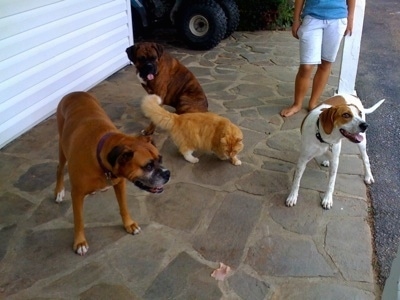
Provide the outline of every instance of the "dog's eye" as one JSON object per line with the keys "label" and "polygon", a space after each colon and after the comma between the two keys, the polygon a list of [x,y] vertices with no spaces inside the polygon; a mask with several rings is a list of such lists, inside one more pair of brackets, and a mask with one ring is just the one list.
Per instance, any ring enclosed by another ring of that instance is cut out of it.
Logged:
{"label": "dog's eye", "polygon": [[342,117],[348,119],[346,118],[351,118],[351,114],[347,113],[344,113],[342,116]]}
{"label": "dog's eye", "polygon": [[146,171],[152,171],[154,168],[154,161],[152,161],[148,163],[144,168]]}

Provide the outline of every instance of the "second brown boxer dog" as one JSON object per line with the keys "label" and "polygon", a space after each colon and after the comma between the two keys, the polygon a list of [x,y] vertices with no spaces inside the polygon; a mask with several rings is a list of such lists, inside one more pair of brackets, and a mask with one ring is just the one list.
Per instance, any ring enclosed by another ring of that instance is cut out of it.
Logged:
{"label": "second brown boxer dog", "polygon": [[[132,61],[136,68],[137,75],[144,89],[150,94],[156,94],[163,100],[163,104],[174,107],[177,114],[196,112],[208,112],[208,103],[207,98],[200,84],[192,72],[190,71],[181,63],[164,50],[163,46],[157,43],[145,42],[140,42],[126,49],[127,56]],[[155,126],[152,122],[142,133],[146,135],[154,134]]]}
{"label": "second brown boxer dog", "polygon": [[84,234],[83,205],[86,196],[96,191],[105,189],[109,186],[113,186],[119,206],[122,221],[126,231],[131,234],[139,233],[141,229],[137,223],[130,216],[127,203],[126,188],[126,179],[135,184],[140,188],[152,193],[161,193],[164,185],[169,179],[171,172],[161,166],[161,157],[157,149],[151,142],[151,138],[146,136],[131,136],[121,133],[108,117],[95,98],[86,92],[74,92],[65,96],[60,102],[57,109],[57,119],[59,134],[59,163],[57,171],[57,179],[55,191],[56,202],[61,202],[64,197],[64,168],[68,160],[68,168],[74,219],[74,237],[73,250],[80,255],[85,255],[89,247]]}

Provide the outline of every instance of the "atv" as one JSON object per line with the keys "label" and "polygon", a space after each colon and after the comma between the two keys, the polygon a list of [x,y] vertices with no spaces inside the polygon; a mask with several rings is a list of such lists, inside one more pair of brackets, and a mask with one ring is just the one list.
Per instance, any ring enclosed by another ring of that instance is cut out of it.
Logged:
{"label": "atv", "polygon": [[221,40],[228,37],[235,31],[239,24],[240,16],[238,6],[234,0],[131,0],[132,16],[135,37],[141,36],[151,29],[159,27],[172,26],[176,28],[177,32],[190,48],[196,50],[209,50],[219,44]]}

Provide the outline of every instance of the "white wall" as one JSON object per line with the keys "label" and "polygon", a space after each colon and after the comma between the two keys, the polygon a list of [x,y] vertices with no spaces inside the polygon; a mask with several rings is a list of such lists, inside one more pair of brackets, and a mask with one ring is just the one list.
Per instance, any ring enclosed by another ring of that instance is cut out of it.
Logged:
{"label": "white wall", "polygon": [[56,107],[62,96],[72,91],[89,89],[129,63],[124,50],[133,43],[131,22],[130,0],[17,0],[0,0],[0,148],[55,112]]}
{"label": "white wall", "polygon": [[360,51],[363,25],[365,10],[365,0],[357,0],[356,3],[354,16],[353,31],[352,35],[344,37],[343,49],[342,54],[341,61],[341,65],[338,86],[338,93],[348,93],[356,95],[355,86]]}

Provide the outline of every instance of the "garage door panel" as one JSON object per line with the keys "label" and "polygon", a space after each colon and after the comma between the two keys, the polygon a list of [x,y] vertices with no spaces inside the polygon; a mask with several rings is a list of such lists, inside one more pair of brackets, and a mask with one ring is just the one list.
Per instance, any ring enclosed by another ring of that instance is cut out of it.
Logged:
{"label": "garage door panel", "polygon": [[[124,59],[125,54],[114,55],[116,49],[117,49],[122,45],[127,45],[127,41],[119,41],[102,50],[78,63],[76,63],[65,69],[61,69],[60,72],[41,81],[29,88],[23,90],[19,93],[15,93],[13,97],[3,103],[0,104],[0,120],[6,121],[33,105],[39,102],[44,98],[54,93],[61,88],[76,80],[81,80],[87,74],[91,74],[92,70],[96,69],[105,62],[112,62],[116,59],[118,61]],[[35,76],[38,77],[40,73]]]}
{"label": "garage door panel", "polygon": [[[84,11],[78,14],[69,16],[41,26],[30,29],[9,37],[0,37],[2,50],[0,53],[0,61],[4,60],[18,54],[45,43],[52,41],[57,38],[66,35],[75,31],[83,30],[86,26],[95,25],[100,26],[103,21],[104,20],[115,15],[123,19],[126,23],[129,22],[127,11],[124,6],[115,4],[110,5],[104,5],[90,10]],[[16,23],[11,27],[19,27]],[[10,26],[3,25],[6,30]],[[6,23],[8,18],[5,18]],[[2,28],[1,23],[0,28]]]}
{"label": "garage door panel", "polygon": [[[35,27],[31,24],[24,24],[25,19],[20,16],[6,16],[1,20],[13,18],[19,22],[18,26],[27,30],[19,33],[7,31],[8,37],[0,40],[0,112],[0,148],[50,115],[54,113],[59,100],[67,93],[77,90],[87,90],[130,63],[124,50],[133,43],[132,29],[130,11],[130,1],[120,0],[80,1],[73,0],[55,1],[35,0],[36,7],[30,10],[26,7],[20,10],[22,14],[39,17],[46,13],[50,13],[49,8],[58,8],[52,12],[59,17],[49,22],[41,19],[42,25]],[[65,10],[69,7],[74,7],[74,11],[64,11],[61,19],[59,9],[60,5],[66,5]],[[12,2],[7,1],[0,3],[0,8],[4,8]],[[18,1],[15,5],[29,3],[25,1]],[[8,14],[13,10],[8,7]],[[11,22],[7,26],[16,25]]]}
{"label": "garage door panel", "polygon": [[[128,41],[124,35],[124,31],[118,28],[113,31],[105,35],[102,35],[81,45],[71,49],[58,55],[11,78],[0,83],[0,90],[2,90],[3,99],[8,99],[13,97],[38,84],[41,84],[48,79],[54,77],[62,76],[63,72],[67,72],[70,66],[73,67],[77,65],[86,66],[86,61],[95,59],[104,54],[104,52],[109,51],[108,55],[113,56],[119,53],[126,53],[119,48],[115,48],[120,45],[121,39],[124,40],[123,44],[127,45]],[[84,53],[90,54],[85,57],[79,54]],[[102,45],[113,45],[106,48]]]}
{"label": "garage door panel", "polygon": [[[66,1],[58,1],[51,4],[53,5],[48,5],[35,9],[35,7],[30,9],[22,8],[23,11],[12,14],[0,19],[0,28],[4,29],[0,32],[0,38],[2,39],[22,33],[38,27],[45,26],[53,22],[57,23],[59,20],[72,18],[81,15],[96,14],[96,12],[110,10],[111,7],[121,5],[117,2],[111,2],[108,0],[84,1],[76,0],[68,0]],[[4,4],[0,2],[0,7],[2,10]],[[100,7],[105,4],[105,7]]]}
{"label": "garage door panel", "polygon": [[128,29],[125,20],[119,16],[113,16],[105,20],[100,24],[91,25],[84,28],[82,30],[73,32],[26,51],[18,55],[14,56],[0,64],[0,82],[5,81],[23,72],[40,64],[55,58],[59,55],[83,44],[96,39],[113,31],[117,30],[116,35],[125,37],[128,36]]}

